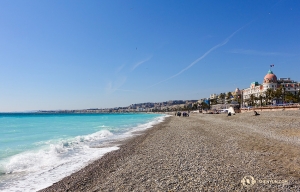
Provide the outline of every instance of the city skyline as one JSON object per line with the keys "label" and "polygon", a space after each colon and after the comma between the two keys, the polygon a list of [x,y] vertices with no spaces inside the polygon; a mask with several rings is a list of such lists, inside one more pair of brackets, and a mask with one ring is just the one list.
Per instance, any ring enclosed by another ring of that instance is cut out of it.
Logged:
{"label": "city skyline", "polygon": [[269,0],[271,1],[191,1],[187,3],[182,1],[96,1],[92,2],[72,1],[25,1],[0,1],[0,23],[2,27],[0,31],[0,61],[1,65],[0,76],[0,112],[36,110],[52,110],[124,107],[134,103],[157,102],[172,100],[185,100],[206,98],[211,94],[232,91],[237,87],[241,89],[247,88],[254,81],[261,81],[271,66],[277,77],[288,77],[299,82],[300,38],[299,40],[300,1]]}

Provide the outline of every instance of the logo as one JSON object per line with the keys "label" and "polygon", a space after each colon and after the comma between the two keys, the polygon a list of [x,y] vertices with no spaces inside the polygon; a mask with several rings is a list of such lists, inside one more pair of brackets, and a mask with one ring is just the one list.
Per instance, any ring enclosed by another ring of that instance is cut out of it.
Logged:
{"label": "logo", "polygon": [[249,188],[247,187],[252,187],[256,182],[257,181],[253,178],[255,177],[249,176],[245,176],[241,181],[241,182],[243,186]]}

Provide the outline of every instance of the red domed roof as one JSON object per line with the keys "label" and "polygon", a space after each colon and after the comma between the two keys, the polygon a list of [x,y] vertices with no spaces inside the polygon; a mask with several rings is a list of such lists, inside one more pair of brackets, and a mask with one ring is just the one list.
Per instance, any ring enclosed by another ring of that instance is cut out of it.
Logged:
{"label": "red domed roof", "polygon": [[268,72],[268,73],[264,78],[264,83],[276,83],[277,81],[277,76],[274,74],[273,73],[270,69]]}

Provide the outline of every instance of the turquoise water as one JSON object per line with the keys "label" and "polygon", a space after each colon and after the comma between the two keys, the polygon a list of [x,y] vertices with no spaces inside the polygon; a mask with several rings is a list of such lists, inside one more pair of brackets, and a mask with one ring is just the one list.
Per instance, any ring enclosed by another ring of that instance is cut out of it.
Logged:
{"label": "turquoise water", "polygon": [[37,190],[46,187],[77,170],[85,165],[90,161],[100,157],[106,152],[118,149],[118,146],[100,147],[104,144],[116,140],[132,136],[132,131],[135,131],[148,128],[154,124],[162,121],[165,116],[158,114],[48,114],[26,113],[9,113],[7,114],[0,114],[0,190],[15,191],[27,191]]}

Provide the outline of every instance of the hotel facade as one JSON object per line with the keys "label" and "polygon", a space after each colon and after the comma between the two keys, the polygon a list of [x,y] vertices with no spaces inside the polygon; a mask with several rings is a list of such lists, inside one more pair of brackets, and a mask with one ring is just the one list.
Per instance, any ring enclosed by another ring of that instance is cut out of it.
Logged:
{"label": "hotel facade", "polygon": [[277,88],[281,87],[284,89],[285,93],[289,92],[293,94],[297,94],[299,91],[300,87],[300,83],[292,80],[289,78],[280,78],[278,79],[276,75],[272,72],[274,71],[269,70],[267,74],[265,76],[261,85],[257,82],[252,82],[249,88],[245,89],[243,89],[241,93],[243,102],[243,106],[248,104],[246,101],[250,99],[252,94],[255,98],[260,96],[265,97],[268,89],[271,89],[275,91]]}

